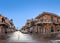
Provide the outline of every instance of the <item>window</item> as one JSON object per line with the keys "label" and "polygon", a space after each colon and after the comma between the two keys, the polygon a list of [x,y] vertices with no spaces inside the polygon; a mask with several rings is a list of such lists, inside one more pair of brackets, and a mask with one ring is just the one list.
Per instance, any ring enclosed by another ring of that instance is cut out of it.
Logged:
{"label": "window", "polygon": [[44,25],[43,32],[44,33],[46,33],[46,27]]}
{"label": "window", "polygon": [[46,16],[45,17],[44,15],[43,20],[45,23],[47,19],[46,20]]}
{"label": "window", "polygon": [[51,28],[51,32],[54,32],[54,30],[52,26]]}
{"label": "window", "polygon": [[51,21],[53,21],[53,16],[51,16]]}

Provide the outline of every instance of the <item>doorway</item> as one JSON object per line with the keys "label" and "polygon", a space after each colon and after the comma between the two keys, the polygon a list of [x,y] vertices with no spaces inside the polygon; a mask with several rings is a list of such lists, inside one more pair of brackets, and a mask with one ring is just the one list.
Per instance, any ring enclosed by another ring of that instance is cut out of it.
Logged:
{"label": "doorway", "polygon": [[52,26],[51,28],[51,32],[54,32],[54,30]]}

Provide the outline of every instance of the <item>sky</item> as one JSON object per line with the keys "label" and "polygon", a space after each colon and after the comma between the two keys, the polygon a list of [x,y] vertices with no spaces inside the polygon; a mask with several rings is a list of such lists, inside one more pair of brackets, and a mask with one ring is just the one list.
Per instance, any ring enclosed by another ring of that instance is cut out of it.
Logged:
{"label": "sky", "polygon": [[27,19],[31,19],[34,18],[43,12],[49,12],[57,14],[59,17],[60,15],[60,0],[0,0],[0,14],[2,14],[4,16],[10,18],[8,19],[13,19],[14,25],[17,26],[15,27],[20,29],[22,26],[26,25],[25,24]]}

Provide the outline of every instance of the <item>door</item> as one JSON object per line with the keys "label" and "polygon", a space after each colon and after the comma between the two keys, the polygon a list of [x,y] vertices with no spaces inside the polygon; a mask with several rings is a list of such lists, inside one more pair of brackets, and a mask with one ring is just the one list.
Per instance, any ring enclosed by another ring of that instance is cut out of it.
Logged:
{"label": "door", "polygon": [[51,28],[51,32],[54,32],[54,30],[52,26]]}

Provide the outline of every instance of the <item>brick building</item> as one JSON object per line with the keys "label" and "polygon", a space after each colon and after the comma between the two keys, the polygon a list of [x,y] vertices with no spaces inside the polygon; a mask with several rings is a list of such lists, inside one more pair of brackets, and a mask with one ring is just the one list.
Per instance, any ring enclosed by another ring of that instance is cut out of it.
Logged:
{"label": "brick building", "polygon": [[[11,30],[12,28],[14,31],[15,27],[13,24],[12,26],[10,20],[6,17],[5,17],[0,14],[0,36],[2,32],[2,34],[3,34],[13,31]],[[12,27],[13,25],[13,28]]]}
{"label": "brick building", "polygon": [[43,13],[38,15],[38,16],[33,19],[29,20],[28,19],[25,26],[28,28],[24,28],[26,30],[27,29],[31,32],[36,33],[49,33],[56,32],[60,32],[60,16],[56,15],[57,14],[47,12],[43,12]]}

